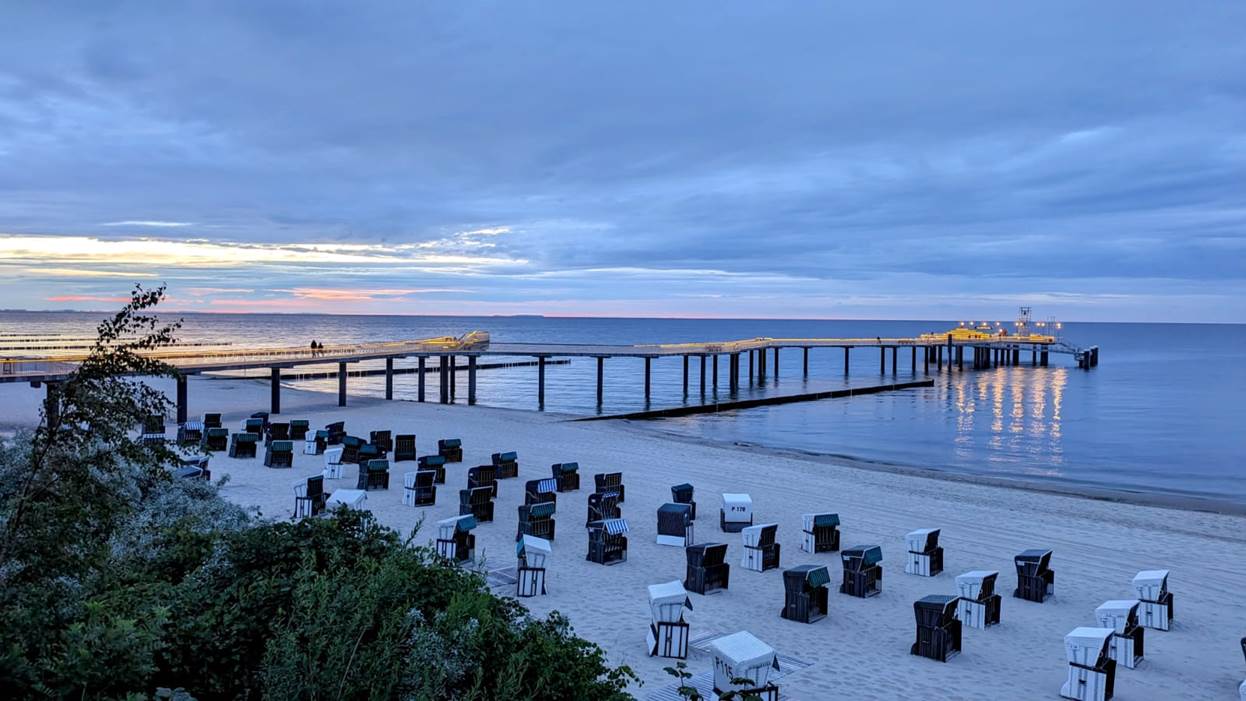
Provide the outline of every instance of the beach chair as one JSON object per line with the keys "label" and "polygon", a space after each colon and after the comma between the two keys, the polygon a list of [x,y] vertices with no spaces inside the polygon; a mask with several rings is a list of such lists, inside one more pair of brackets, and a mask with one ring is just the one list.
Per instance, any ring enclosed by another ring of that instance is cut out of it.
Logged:
{"label": "beach chair", "polygon": [[496,471],[496,479],[504,479],[517,478],[519,473],[519,468],[517,460],[517,452],[512,451],[508,452],[493,453],[491,457],[491,462]]}
{"label": "beach chair", "polygon": [[838,551],[840,544],[840,535],[838,529],[840,522],[838,514],[834,513],[811,513],[802,515],[802,533],[801,550],[810,553],[832,552]]}
{"label": "beach chair", "polygon": [[228,429],[221,427],[214,427],[205,429],[201,444],[202,449],[209,451],[223,451],[228,449],[229,439],[229,434]]}
{"label": "beach chair", "polygon": [[1109,653],[1110,641],[1114,631],[1110,628],[1078,627],[1065,636],[1065,648],[1068,665],[1067,679],[1061,688],[1061,697],[1077,701],[1107,701],[1113,697],[1116,666]]}
{"label": "beach chair", "polygon": [[340,444],[347,434],[346,434],[343,421],[330,423],[325,426],[328,436],[327,445],[336,445]]}
{"label": "beach chair", "polygon": [[314,516],[324,511],[328,496],[324,490],[324,476],[314,476],[294,485],[296,501],[295,512],[295,518]]}
{"label": "beach chair", "polygon": [[1148,570],[1139,572],[1133,579],[1132,583],[1140,601],[1139,620],[1144,627],[1165,631],[1170,629],[1173,617],[1173,596],[1167,586],[1169,570]]}
{"label": "beach chair", "polygon": [[261,423],[261,431],[257,432],[263,436],[270,422],[270,412],[260,411],[252,414],[249,418],[259,420]]}
{"label": "beach chair", "polygon": [[232,434],[228,454],[230,458],[255,458],[257,455],[257,446],[260,439],[260,434],[245,432]]}
{"label": "beach chair", "polygon": [[1114,632],[1109,645],[1109,655],[1118,665],[1133,670],[1144,657],[1144,628],[1138,624],[1139,601],[1135,600],[1108,600],[1095,609],[1095,614],[1099,627],[1112,628]]}
{"label": "beach chair", "polygon": [[587,525],[588,535],[588,553],[586,559],[592,562],[605,565],[611,565],[626,561],[628,540],[626,536],[629,530],[627,522],[621,518],[610,519],[592,522]]}
{"label": "beach chair", "polygon": [[188,422],[178,425],[176,443],[181,447],[186,447],[195,446],[201,444],[203,436],[203,428],[201,422]]}
{"label": "beach chair", "polygon": [[370,491],[375,489],[384,490],[389,490],[389,464],[387,460],[381,459],[373,459],[359,465],[359,470],[356,488],[365,491]]}
{"label": "beach chair", "polygon": [[460,503],[459,510],[461,515],[472,514],[478,522],[491,522],[494,518],[494,503],[492,499],[492,490],[489,486],[479,487],[459,490]]}
{"label": "beach chair", "polygon": [[344,451],[343,447],[339,445],[324,449],[323,456],[324,462],[322,474],[325,479],[339,479],[343,476],[342,455]]}
{"label": "beach chair", "polygon": [[419,470],[429,470],[434,472],[436,476],[434,481],[438,484],[444,484],[446,481],[446,471],[445,467],[446,461],[445,457],[440,455],[428,455],[419,457],[417,463]]}
{"label": "beach chair", "polygon": [[272,442],[266,446],[264,464],[266,467],[275,468],[293,468],[293,442],[288,440],[278,440]]}
{"label": "beach chair", "polygon": [[166,439],[164,417],[159,415],[150,415],[144,418],[141,428],[140,440],[144,444],[157,444],[164,443]]}
{"label": "beach chair", "polygon": [[268,424],[266,431],[265,445],[269,445],[275,441],[286,441],[290,440],[289,429],[289,424],[284,422],[273,422]]}
{"label": "beach chair", "polygon": [[684,618],[685,609],[692,610],[692,604],[682,583],[678,579],[670,582],[648,586],[649,605],[651,610],[651,623],[647,636],[647,642],[650,656],[680,659],[687,659],[690,634],[690,626]]}
{"label": "beach chair", "polygon": [[418,470],[414,472],[408,472],[404,474],[404,487],[403,504],[410,506],[429,506],[435,504],[436,496],[435,472],[427,470]]}
{"label": "beach chair", "polygon": [[266,429],[266,419],[253,417],[242,420],[242,431],[248,433],[253,433],[259,436],[265,435]]}
{"label": "beach chair", "polygon": [[463,458],[463,453],[461,439],[453,438],[455,439],[440,439],[438,442],[438,454],[445,458],[447,463],[453,463],[462,462]]}
{"label": "beach chair", "polygon": [[562,492],[577,491],[580,487],[580,482],[578,470],[578,462],[569,462],[565,463],[559,463],[551,465],[552,476],[557,482],[557,492]]}
{"label": "beach chair", "polygon": [[773,648],[746,631],[742,631],[714,639],[709,645],[714,665],[714,693],[720,696],[733,692],[736,698],[748,698],[755,697],[764,701],[779,701],[779,689],[770,679],[770,672],[780,670],[777,655]]}
{"label": "beach chair", "polygon": [[686,575],[683,586],[688,590],[703,595],[728,589],[730,567],[726,561],[727,543],[707,543],[685,547],[686,561]]}
{"label": "beach chair", "polygon": [[905,567],[905,573],[921,576],[930,577],[940,574],[943,568],[943,549],[938,545],[940,529],[919,529],[909,533],[905,537],[908,552]]}
{"label": "beach chair", "polygon": [[742,566],[746,569],[760,572],[779,567],[781,546],[775,540],[777,532],[777,524],[760,524],[744,528],[742,532],[743,549]]}
{"label": "beach chair", "polygon": [[212,412],[214,413],[204,413],[202,416],[202,423],[205,430],[213,428],[222,428],[222,417],[221,413]]}
{"label": "beach chair", "polygon": [[612,491],[605,493],[596,493],[589,495],[587,512],[586,525],[594,521],[600,521],[608,519],[621,518],[621,509],[618,504],[618,495]]}
{"label": "beach chair", "polygon": [[395,437],[395,445],[393,458],[394,462],[411,461],[417,460],[416,438],[416,434],[400,434]]}
{"label": "beach chair", "polygon": [[178,462],[178,467],[173,470],[173,477],[180,479],[201,479],[206,481],[210,481],[211,475],[209,468],[209,456],[200,456],[195,458],[181,459]]}
{"label": "beach chair", "polygon": [[313,433],[311,432],[304,434],[304,444],[303,453],[306,455],[320,455],[324,454],[328,446],[328,432],[325,430],[317,430]]}
{"label": "beach chair", "polygon": [[529,505],[540,503],[546,503],[555,504],[557,499],[557,481],[552,478],[529,480],[525,483],[525,493],[524,504]]}
{"label": "beach chair", "polygon": [[625,501],[625,490],[622,479],[622,473],[618,472],[611,473],[598,473],[594,475],[595,487],[595,491],[599,493],[608,492],[613,492],[618,494],[617,502],[622,503]]}
{"label": "beach chair", "polygon": [[359,464],[365,464],[373,460],[382,459],[386,459],[386,453],[378,446],[368,443],[359,447],[357,457]]}
{"label": "beach chair", "polygon": [[804,564],[783,571],[785,594],[785,602],[780,616],[785,619],[805,623],[813,623],[825,617],[829,611],[828,585],[830,578],[829,569],[823,565]]}
{"label": "beach chair", "polygon": [[361,460],[361,450],[365,443],[362,438],[348,435],[343,437],[340,444],[343,450],[341,460],[343,463],[352,464],[360,464]]}
{"label": "beach chair", "polygon": [[289,438],[294,441],[305,441],[309,434],[310,430],[310,424],[309,420],[303,419],[297,419],[289,421]]}
{"label": "beach chair", "polygon": [[554,501],[521,505],[518,508],[518,517],[517,538],[527,535],[535,536],[550,541],[555,539],[556,524],[554,517],[556,506]]}
{"label": "beach chair", "polygon": [[694,545],[694,526],[691,516],[691,508],[689,504],[668,503],[660,507],[657,512],[657,529],[656,544],[684,547]]}
{"label": "beach chair", "polygon": [[529,597],[546,594],[546,570],[547,562],[552,553],[551,541],[531,535],[522,535],[516,543],[517,573],[516,597]]}
{"label": "beach chair", "polygon": [[916,620],[916,639],[910,650],[911,654],[943,662],[961,651],[962,635],[961,621],[955,617],[958,596],[931,595],[914,602],[914,612]]}
{"label": "beach chair", "polygon": [[881,591],[882,570],[881,566],[882,556],[881,545],[859,545],[841,551],[841,558],[843,569],[840,593],[863,598],[878,595]]}
{"label": "beach chair", "polygon": [[999,573],[995,571],[985,571],[975,570],[956,576],[956,582],[960,596],[957,606],[957,617],[966,627],[982,629],[1000,622],[1001,606],[1001,597],[993,591]]}
{"label": "beach chair", "polygon": [[382,453],[387,454],[393,452],[393,441],[391,431],[387,430],[376,430],[369,433],[369,444],[378,447]]}
{"label": "beach chair", "polygon": [[1054,594],[1054,571],[1050,568],[1051,550],[1043,549],[1030,549],[1018,554],[1014,559],[1018,583],[1013,596],[1026,600],[1041,603]]}
{"label": "beach chair", "polygon": [[475,518],[470,515],[461,515],[437,521],[438,535],[435,545],[438,554],[458,563],[473,561],[474,556],[475,536],[471,532],[476,526]]}
{"label": "beach chair", "polygon": [[678,504],[687,504],[690,508],[691,519],[695,521],[697,512],[696,503],[694,500],[694,486],[688,483],[671,486],[672,502]]}
{"label": "beach chair", "polygon": [[489,487],[493,498],[497,497],[498,489],[497,485],[496,468],[491,465],[483,465],[474,467],[468,469],[468,488]]}
{"label": "beach chair", "polygon": [[723,493],[720,511],[720,527],[723,532],[732,533],[740,532],[747,527],[753,525],[753,518],[751,497],[747,494]]}

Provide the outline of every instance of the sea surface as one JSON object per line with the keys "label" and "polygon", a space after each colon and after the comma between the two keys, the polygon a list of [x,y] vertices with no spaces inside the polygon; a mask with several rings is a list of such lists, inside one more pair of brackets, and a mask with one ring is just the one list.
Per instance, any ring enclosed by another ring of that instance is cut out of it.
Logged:
{"label": "sea surface", "polygon": [[[1101,365],[1089,371],[1078,369],[1070,356],[1052,354],[1050,367],[1031,367],[1026,352],[1021,367],[931,373],[932,388],[783,405],[654,421],[655,428],[718,441],[749,443],[959,473],[1246,503],[1246,325],[1065,323],[1062,338],[1078,346],[1100,345]],[[759,337],[896,337],[949,329],[956,321],[713,320],[291,315],[185,315],[180,338],[188,342],[226,342],[238,346],[392,340],[488,331],[494,341],[616,344],[729,340]],[[643,398],[643,360],[618,358],[606,360],[604,403],[596,406],[595,361],[585,358],[547,367],[546,411],[581,415],[622,412],[731,399],[724,356],[717,390],[708,364],[705,393],[701,393],[697,360],[691,362],[688,397],[682,390],[682,362],[676,358],[654,360],[652,403]],[[854,349],[846,375],[841,349],[813,349],[806,377],[800,350],[783,350],[777,376],[771,370],[764,385],[748,386],[746,370],[738,397],[789,394],[913,378],[908,349],[901,349],[894,376],[889,355],[882,373],[877,348]],[[536,367],[513,367],[479,372],[478,400],[481,405],[537,410]],[[0,349],[15,335],[90,336],[99,314],[4,312],[0,314]],[[350,378],[350,394],[382,394],[383,377]],[[394,386],[399,399],[415,399],[416,375],[398,375]],[[295,382],[301,388],[336,392],[336,379]],[[437,398],[437,374],[426,375],[428,399]],[[458,402],[466,401],[466,376],[459,374]],[[0,396],[24,387],[0,385]],[[399,367],[415,365],[413,359],[397,361]],[[919,357],[915,376],[925,377]]]}

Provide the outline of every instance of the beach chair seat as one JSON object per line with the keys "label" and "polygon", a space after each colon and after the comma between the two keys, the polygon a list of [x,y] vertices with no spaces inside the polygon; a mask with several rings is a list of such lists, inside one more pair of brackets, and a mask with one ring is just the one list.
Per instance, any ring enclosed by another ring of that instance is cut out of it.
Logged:
{"label": "beach chair seat", "polygon": [[828,568],[823,565],[804,564],[783,571],[785,594],[785,602],[780,616],[785,619],[805,623],[813,623],[827,616],[829,607],[828,586],[830,576]]}
{"label": "beach chair seat", "polygon": [[257,449],[260,439],[260,435],[256,433],[243,432],[230,435],[229,458],[253,458],[257,457]]}
{"label": "beach chair seat", "polygon": [[195,421],[190,421],[179,424],[176,441],[179,447],[184,447],[195,446],[201,444],[203,436],[203,427],[201,422]]}
{"label": "beach chair seat", "polygon": [[580,477],[578,471],[578,462],[567,462],[565,463],[556,463],[551,466],[552,476],[556,481],[556,491],[561,493],[564,492],[577,491],[580,487]]}
{"label": "beach chair seat", "polygon": [[617,501],[624,504],[625,498],[625,491],[621,472],[613,472],[611,473],[598,473],[594,475],[595,491],[599,493],[606,492],[615,492],[618,496]]}
{"label": "beach chair seat", "polygon": [[411,461],[417,460],[416,438],[416,434],[400,434],[395,437],[393,456],[394,462]]}
{"label": "beach chair seat", "polygon": [[312,476],[301,482],[295,483],[294,488],[296,500],[295,511],[295,518],[314,516],[325,510],[328,495],[324,492],[324,476]]}
{"label": "beach chair seat", "polygon": [[957,617],[966,627],[982,629],[1000,622],[1001,604],[1001,597],[993,591],[999,573],[995,571],[975,570],[956,576],[956,582],[960,596],[957,605]]}
{"label": "beach chair seat", "polygon": [[314,432],[309,432],[304,435],[304,444],[303,453],[306,455],[322,455],[328,447],[328,432],[324,430],[317,430]]}
{"label": "beach chair seat", "polygon": [[590,522],[587,526],[589,537],[587,560],[598,564],[611,565],[626,561],[628,540],[626,535],[629,531],[627,521],[621,518]]}
{"label": "beach chair seat", "polygon": [[1116,662],[1111,659],[1109,649],[1114,630],[1110,628],[1078,627],[1065,636],[1065,648],[1068,665],[1066,682],[1062,686],[1060,694],[1064,698],[1079,701],[1107,701],[1113,697]]}
{"label": "beach chair seat", "polygon": [[720,511],[720,528],[723,532],[732,533],[740,532],[746,528],[753,525],[753,510],[751,498],[748,494],[736,493],[723,493]]}
{"label": "beach chair seat", "polygon": [[812,554],[838,551],[840,544],[840,534],[838,528],[840,521],[838,514],[834,513],[809,513],[802,515],[802,533],[801,550]]}
{"label": "beach chair seat", "polygon": [[266,448],[265,453],[264,463],[266,467],[275,468],[293,468],[293,442],[288,440],[279,440],[271,442]]}
{"label": "beach chair seat", "polygon": [[290,440],[289,429],[289,424],[284,422],[273,422],[268,424],[266,431],[265,444],[268,445],[275,441],[285,441]]}
{"label": "beach chair seat", "polygon": [[1132,583],[1140,601],[1139,614],[1140,624],[1145,627],[1163,631],[1170,630],[1173,618],[1173,594],[1167,589],[1169,570],[1147,570],[1138,572],[1133,579]]}
{"label": "beach chair seat", "polygon": [[911,654],[943,662],[961,651],[962,635],[962,624],[955,616],[958,596],[933,595],[924,597],[913,604],[916,621],[916,639],[910,650]]}
{"label": "beach chair seat", "polygon": [[1109,645],[1109,656],[1120,666],[1133,670],[1144,657],[1144,628],[1140,625],[1138,616],[1139,600],[1108,600],[1095,609],[1095,616],[1100,627],[1112,628],[1114,632]]}
{"label": "beach chair seat", "polygon": [[840,588],[841,593],[863,598],[875,596],[881,592],[882,568],[882,551],[879,545],[858,545],[841,551],[841,559],[843,566],[843,576]]}
{"label": "beach chair seat", "polygon": [[916,530],[906,534],[907,556],[905,567],[905,573],[921,576],[930,577],[940,574],[943,568],[943,548],[938,545],[940,533],[940,529],[925,528]]}
{"label": "beach chair seat", "polygon": [[142,423],[140,437],[141,442],[145,444],[157,444],[164,443],[166,439],[166,431],[163,416],[155,415],[150,415],[145,417]]}
{"label": "beach chair seat", "polygon": [[517,539],[525,535],[530,535],[551,541],[555,540],[556,523],[554,518],[556,507],[554,501],[519,505],[518,514]]}
{"label": "beach chair seat", "polygon": [[494,518],[494,503],[492,497],[492,489],[487,486],[459,490],[460,504],[460,515],[473,515],[478,522],[491,522]]}
{"label": "beach chair seat", "polygon": [[546,575],[547,563],[552,554],[552,546],[549,540],[531,535],[523,535],[516,541],[517,569],[516,597],[528,597],[547,594],[546,585]]}
{"label": "beach chair seat", "polygon": [[202,414],[202,423],[205,430],[213,428],[222,428],[222,417],[221,413],[212,412]]}
{"label": "beach chair seat", "polygon": [[683,586],[688,590],[703,595],[728,590],[730,566],[726,561],[727,543],[707,543],[685,547],[686,561],[686,575]]}
{"label": "beach chair seat", "polygon": [[387,430],[376,430],[369,433],[369,444],[378,447],[383,454],[390,454],[393,450],[393,441],[391,431]]}
{"label": "beach chair seat", "polygon": [[744,528],[742,532],[743,549],[742,566],[747,569],[759,572],[763,572],[780,566],[780,558],[781,546],[776,542],[777,524],[761,524]]}
{"label": "beach chair seat", "polygon": [[528,480],[525,484],[525,497],[524,504],[529,505],[539,503],[556,503],[557,499],[557,480],[550,478],[542,479]]}
{"label": "beach chair seat", "polygon": [[659,507],[657,514],[657,533],[656,540],[657,544],[681,547],[685,547],[694,544],[694,526],[691,516],[691,507],[687,504],[669,503]]}
{"label": "beach chair seat", "polygon": [[493,453],[491,457],[492,466],[496,469],[496,479],[506,479],[517,478],[519,474],[519,469],[516,451]]}
{"label": "beach chair seat", "polygon": [[303,419],[298,419],[289,421],[289,439],[295,441],[305,441],[310,432],[310,424],[309,420]]}
{"label": "beach chair seat", "polygon": [[651,622],[647,636],[649,655],[677,659],[686,659],[688,654],[688,644],[690,636],[690,626],[684,617],[685,610],[692,610],[692,604],[682,583],[678,579],[670,582],[648,586],[649,603],[651,611]]}
{"label": "beach chair seat", "polygon": [[779,701],[779,689],[770,679],[771,671],[780,671],[778,658],[773,648],[746,631],[742,631],[714,639],[709,645],[714,667],[714,693],[720,696],[733,692],[737,698],[757,698],[763,701]]}
{"label": "beach chair seat", "polygon": [[591,522],[617,518],[621,518],[621,509],[618,504],[618,495],[612,491],[603,493],[596,493],[589,495],[587,512],[586,525]]}
{"label": "beach chair seat", "polygon": [[438,554],[456,563],[469,562],[474,559],[475,536],[471,532],[476,526],[476,519],[470,515],[461,515],[441,520],[437,522],[438,534],[435,545]]}
{"label": "beach chair seat", "polygon": [[210,428],[206,428],[201,442],[201,446],[204,450],[211,451],[223,451],[228,449],[229,441],[229,434],[228,429],[221,427],[214,427]]}
{"label": "beach chair seat", "polygon": [[671,502],[679,504],[686,504],[690,506],[691,519],[695,521],[697,513],[696,503],[694,499],[694,486],[688,483],[682,483],[671,487],[672,498]]}
{"label": "beach chair seat", "polygon": [[492,465],[483,465],[474,467],[468,469],[468,488],[489,487],[491,491],[491,496],[496,498],[498,491],[496,472],[496,468]]}
{"label": "beach chair seat", "polygon": [[1054,593],[1054,571],[1050,568],[1051,550],[1043,549],[1030,549],[1018,554],[1014,559],[1018,582],[1014,597],[1038,603],[1042,603]]}
{"label": "beach chair seat", "polygon": [[435,504],[436,496],[435,472],[426,470],[418,470],[414,472],[408,472],[404,474],[404,505],[413,506],[427,506]]}
{"label": "beach chair seat", "polygon": [[344,448],[341,445],[326,448],[323,453],[323,459],[324,461],[322,474],[325,479],[340,479],[343,475],[343,467],[342,456]]}
{"label": "beach chair seat", "polygon": [[444,484],[446,481],[446,460],[444,456],[438,455],[427,455],[418,458],[418,467],[422,470],[430,470],[436,473],[436,484]]}
{"label": "beach chair seat", "polygon": [[347,434],[346,434],[343,421],[330,423],[325,426],[328,436],[327,445],[337,445],[341,443]]}
{"label": "beach chair seat", "polygon": [[453,463],[462,462],[463,458],[463,453],[461,439],[453,438],[451,439],[440,439],[438,442],[438,454],[445,458],[447,463]]}
{"label": "beach chair seat", "polygon": [[368,491],[375,490],[389,490],[389,464],[387,460],[381,459],[373,459],[360,465],[357,482],[357,489]]}

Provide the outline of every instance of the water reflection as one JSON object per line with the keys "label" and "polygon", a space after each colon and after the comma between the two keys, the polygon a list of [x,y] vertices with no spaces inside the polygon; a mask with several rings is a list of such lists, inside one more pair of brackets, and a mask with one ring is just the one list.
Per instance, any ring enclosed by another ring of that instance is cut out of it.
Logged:
{"label": "water reflection", "polygon": [[[956,372],[944,375],[935,386],[952,416],[954,454],[961,460],[1019,469],[1029,475],[1052,477],[1061,476],[1064,457],[1062,418],[1063,396],[1069,373],[1068,368],[1035,368],[1009,367],[972,373]],[[988,412],[991,420],[985,424],[974,422],[978,412]]]}

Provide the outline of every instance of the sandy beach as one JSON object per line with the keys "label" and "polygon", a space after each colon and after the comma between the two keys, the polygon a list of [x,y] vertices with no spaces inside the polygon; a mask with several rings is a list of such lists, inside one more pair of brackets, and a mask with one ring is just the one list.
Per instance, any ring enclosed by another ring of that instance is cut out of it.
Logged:
{"label": "sandy beach", "polygon": [[[691,595],[693,638],[747,629],[795,661],[778,680],[784,698],[813,700],[849,693],[860,699],[925,698],[1002,699],[1057,698],[1066,673],[1063,636],[1077,626],[1094,624],[1094,608],[1108,599],[1134,598],[1130,580],[1141,569],[1170,568],[1176,615],[1171,632],[1146,631],[1146,659],[1138,669],[1117,670],[1117,699],[1232,698],[1245,673],[1238,640],[1246,631],[1241,592],[1246,580],[1246,522],[1238,516],[1120,503],[875,469],[863,469],[847,460],[818,458],[745,446],[705,444],[665,435],[658,424],[611,422],[578,423],[553,414],[351,397],[350,407],[337,408],[334,396],[288,389],[283,390],[283,419],[307,418],[315,428],[343,419],[350,434],[366,436],[374,428],[416,434],[420,454],[435,452],[437,438],[462,437],[465,462],[449,466],[433,508],[402,506],[402,473],[415,463],[393,464],[390,490],[370,492],[366,506],[384,523],[408,534],[423,520],[419,541],[434,537],[433,521],[457,514],[457,490],[466,486],[467,467],[488,462],[493,451],[518,451],[520,479],[500,481],[495,521],[476,528],[477,556],[485,570],[512,567],[517,513],[525,480],[548,476],[551,462],[579,461],[584,485],[579,492],[560,494],[548,596],[522,600],[534,614],[565,612],[579,634],[605,647],[612,663],[630,665],[644,683],[631,691],[643,699],[674,681],[662,671],[672,661],[647,656],[645,637],[649,619],[645,586],[684,577],[684,551],[655,544],[656,509],[670,499],[670,485],[688,481],[696,486],[698,542],[727,542],[732,569],[730,591],[710,596]],[[740,536],[719,531],[718,509],[721,492],[751,493],[757,523],[777,522],[783,568],[804,563],[827,564],[833,577],[829,616],[811,626],[782,619],[783,587],[780,569],[757,574],[740,567]],[[956,594],[955,575],[973,569],[999,570],[997,592],[1003,594],[1002,624],[985,630],[965,629],[962,654],[943,664],[908,654],[914,635],[913,601],[928,594]],[[229,476],[223,495],[272,519],[292,518],[294,484],[321,471],[322,458],[296,453],[294,470],[267,469],[260,460],[211,459],[213,478]],[[883,592],[868,600],[837,593],[841,568],[838,553],[812,555],[799,551],[800,514],[813,511],[839,512],[843,545],[880,544],[884,554]],[[608,567],[586,562],[585,511],[594,472],[622,471],[628,493],[622,512],[630,525],[628,561]],[[251,412],[267,408],[268,388],[263,382],[193,378],[190,385],[190,414],[221,410],[230,429]],[[1053,549],[1057,594],[1043,605],[1013,599],[1015,553],[1037,547]],[[941,527],[946,570],[934,579],[905,575],[902,563],[904,533],[921,527]],[[25,424],[43,392],[13,385],[2,390],[0,428]],[[693,650],[687,663],[694,674],[712,669],[709,655]],[[327,481],[326,489],[354,488],[355,468],[347,465],[343,479]]]}

